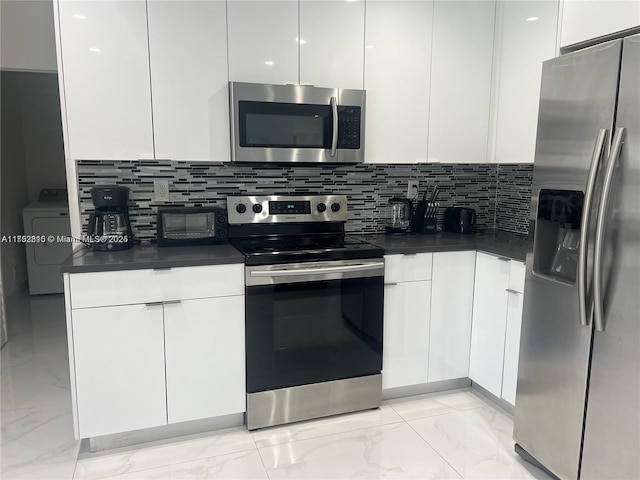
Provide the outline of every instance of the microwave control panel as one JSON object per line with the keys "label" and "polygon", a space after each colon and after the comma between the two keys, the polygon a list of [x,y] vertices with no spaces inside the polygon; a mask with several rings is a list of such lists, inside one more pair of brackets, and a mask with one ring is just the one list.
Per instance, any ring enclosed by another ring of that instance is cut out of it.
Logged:
{"label": "microwave control panel", "polygon": [[355,106],[338,106],[338,149],[360,149],[361,112],[361,107]]}

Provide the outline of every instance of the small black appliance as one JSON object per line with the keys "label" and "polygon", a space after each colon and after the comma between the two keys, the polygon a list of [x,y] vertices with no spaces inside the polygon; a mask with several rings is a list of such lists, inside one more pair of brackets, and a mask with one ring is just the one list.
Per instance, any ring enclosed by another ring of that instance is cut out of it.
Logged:
{"label": "small black appliance", "polygon": [[87,230],[87,234],[90,238],[91,248],[96,251],[109,251],[129,249],[135,246],[128,211],[129,188],[125,187],[106,185],[92,188],[91,195],[95,210],[90,216]]}
{"label": "small black appliance", "polygon": [[466,207],[448,207],[445,212],[444,229],[450,232],[465,234],[471,234],[476,232],[476,214],[475,209]]}
{"label": "small black appliance", "polygon": [[166,207],[158,209],[157,220],[157,243],[159,247],[172,246],[203,245],[207,244],[226,243],[228,231],[227,209],[218,207]]}

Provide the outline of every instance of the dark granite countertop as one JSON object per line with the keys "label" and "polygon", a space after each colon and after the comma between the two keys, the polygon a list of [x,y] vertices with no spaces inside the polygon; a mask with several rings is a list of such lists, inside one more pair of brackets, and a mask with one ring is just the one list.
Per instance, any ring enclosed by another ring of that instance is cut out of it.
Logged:
{"label": "dark granite countertop", "polygon": [[71,273],[94,272],[143,269],[225,264],[244,263],[244,256],[237,251],[233,246],[226,244],[201,246],[163,247],[159,248],[155,245],[143,244],[130,249],[113,252],[92,251],[84,246],[68,257],[61,267],[61,271]]}
{"label": "dark granite countertop", "polygon": [[[155,245],[144,244],[128,250],[113,252],[96,252],[84,247],[74,252],[61,266],[61,272],[76,273],[178,267],[240,263],[244,263],[244,256],[229,244],[183,247],[169,247],[159,248]],[[471,235],[465,235],[446,232],[430,235],[355,235],[385,249],[385,254],[396,254],[476,250],[517,260],[524,261],[530,244],[526,237],[501,231],[492,230]]]}
{"label": "dark granite countertop", "polygon": [[386,254],[398,254],[476,250],[521,261],[525,261],[526,254],[530,246],[530,241],[524,236],[502,231],[490,230],[470,235],[466,235],[447,232],[441,232],[436,234],[378,235],[361,235],[359,238],[384,248]]}

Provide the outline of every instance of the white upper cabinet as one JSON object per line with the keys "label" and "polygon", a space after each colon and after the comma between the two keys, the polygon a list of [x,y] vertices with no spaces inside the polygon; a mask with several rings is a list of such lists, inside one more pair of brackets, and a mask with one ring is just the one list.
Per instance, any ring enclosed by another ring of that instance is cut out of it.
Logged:
{"label": "white upper cabinet", "polygon": [[636,0],[563,0],[561,35],[561,46],[563,47],[592,39],[631,28],[640,26],[640,2]]}
{"label": "white upper cabinet", "polygon": [[495,147],[493,161],[500,163],[534,163],[542,62],[555,56],[558,18],[558,1],[502,1],[497,5],[501,12],[502,22],[498,27],[501,31],[501,39],[497,47],[499,54],[498,76],[496,84],[497,102]]}
{"label": "white upper cabinet", "polygon": [[432,37],[433,2],[424,0],[408,1],[379,0],[367,2],[365,37],[365,88],[367,92],[366,119],[366,163],[413,163],[426,161],[427,149],[427,133],[429,114],[429,88],[431,73],[430,61]]}
{"label": "white upper cabinet", "polygon": [[153,122],[156,159],[226,161],[230,160],[229,145],[228,82],[227,57],[226,6],[225,0],[193,1],[148,0],[148,15],[149,43],[153,100]]}
{"label": "white upper cabinet", "polygon": [[[227,6],[229,66],[229,80],[235,81],[274,84],[299,83],[298,54],[298,4],[297,0],[259,1],[229,0]],[[327,25],[327,31],[331,30]]]}
{"label": "white upper cabinet", "polygon": [[[428,154],[429,162],[456,163],[483,163],[487,161],[494,33],[495,1],[436,1],[434,5],[433,38],[429,119]],[[404,88],[404,79],[413,75],[406,73],[398,79],[398,88]]]}
{"label": "white upper cabinet", "polygon": [[357,89],[363,89],[364,61],[364,38],[365,4],[364,0],[300,0],[300,83],[318,86]]}
{"label": "white upper cabinet", "polygon": [[63,76],[69,151],[67,157],[74,159],[133,160],[154,158],[147,28],[146,2],[142,0],[62,1],[58,3],[59,11],[59,41],[61,45],[61,59],[60,72]]}

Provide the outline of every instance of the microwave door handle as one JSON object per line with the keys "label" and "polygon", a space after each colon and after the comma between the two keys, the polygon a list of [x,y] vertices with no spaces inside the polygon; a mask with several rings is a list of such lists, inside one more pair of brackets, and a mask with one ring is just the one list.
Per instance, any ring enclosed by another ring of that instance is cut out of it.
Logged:
{"label": "microwave door handle", "polygon": [[332,112],[332,135],[330,155],[331,157],[335,157],[337,152],[338,134],[338,120],[337,97],[331,97],[330,101]]}

